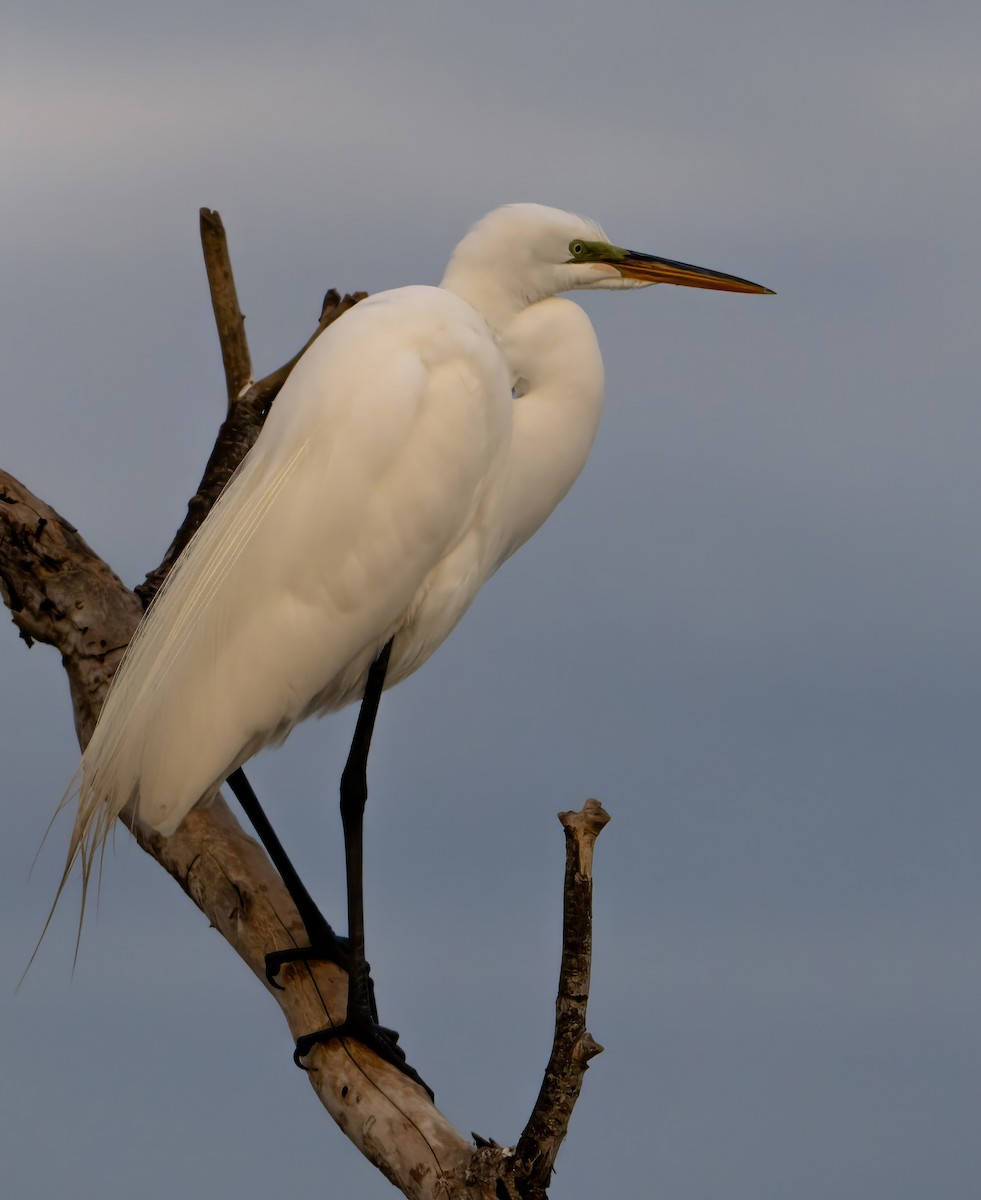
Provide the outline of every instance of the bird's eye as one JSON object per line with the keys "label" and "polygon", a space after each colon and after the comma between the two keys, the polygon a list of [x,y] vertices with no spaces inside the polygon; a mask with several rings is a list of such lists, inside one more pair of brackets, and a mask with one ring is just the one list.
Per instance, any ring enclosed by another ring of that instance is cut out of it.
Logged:
{"label": "bird's eye", "polygon": [[580,241],[576,241],[571,244],[570,249],[573,256],[578,257],[582,256],[585,251],[584,243]]}

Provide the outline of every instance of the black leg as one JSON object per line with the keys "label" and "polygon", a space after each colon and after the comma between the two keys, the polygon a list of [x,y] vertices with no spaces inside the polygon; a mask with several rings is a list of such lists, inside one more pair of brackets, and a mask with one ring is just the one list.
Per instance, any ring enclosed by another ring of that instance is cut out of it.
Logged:
{"label": "black leg", "polygon": [[260,804],[256,795],[242,769],[238,768],[228,777],[227,781],[279,873],[301,917],[310,943],[309,947],[297,947],[271,953],[266,958],[266,975],[270,985],[280,987],[275,978],[283,964],[293,961],[304,961],[317,958],[336,962],[346,970],[350,969],[347,944],[339,938],[319,910],[299,876]]}
{"label": "black leg", "polygon": [[347,970],[349,982],[347,1013],[343,1024],[302,1036],[297,1040],[294,1058],[297,1063],[317,1044],[352,1036],[372,1048],[382,1058],[396,1066],[433,1096],[432,1091],[409,1064],[397,1042],[398,1034],[378,1024],[373,988],[365,952],[363,888],[363,820],[367,797],[367,764],[373,730],[392,649],[390,639],[370,668],[351,748],[341,779],[340,806],[344,833],[349,925],[347,948],[349,959]]}
{"label": "black leg", "polygon": [[390,639],[370,669],[352,743],[340,783],[340,808],[344,835],[348,912],[348,935],[351,960],[349,1008],[362,1013],[369,1012],[371,991],[368,965],[365,959],[364,905],[363,896],[363,820],[367,799],[367,764],[371,741],[392,647]]}

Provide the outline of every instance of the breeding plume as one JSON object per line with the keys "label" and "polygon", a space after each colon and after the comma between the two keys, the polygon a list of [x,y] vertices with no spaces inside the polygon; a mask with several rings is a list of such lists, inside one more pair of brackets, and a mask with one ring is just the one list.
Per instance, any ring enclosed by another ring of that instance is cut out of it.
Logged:
{"label": "breeding plume", "polygon": [[[312,948],[270,955],[270,979],[284,962],[301,956],[330,958],[346,966],[351,978],[347,1024],[299,1039],[297,1060],[317,1041],[340,1035],[361,1037],[411,1074],[392,1033],[379,1027],[364,959],[361,902],[361,832],[368,747],[380,693],[420,667],[457,625],[485,581],[540,527],[580,474],[595,434],[603,400],[603,364],[592,326],[581,308],[555,294],[576,289],[623,289],[666,283],[735,292],[766,293],[768,289],[735,277],[619,248],[591,221],[540,205],[520,204],[498,209],[480,221],[456,247],[440,286],[411,286],[375,295],[348,312],[308,349],[286,382],[257,441],[153,602],[121,664],[82,762],[77,814],[65,874],[80,857],[85,880],[115,820],[126,809],[164,836],[173,833],[187,813],[229,779],[294,895]],[[282,742],[296,722],[359,701],[363,707],[341,788],[348,870],[349,938],[337,939],[301,886],[239,768],[262,747]]]}

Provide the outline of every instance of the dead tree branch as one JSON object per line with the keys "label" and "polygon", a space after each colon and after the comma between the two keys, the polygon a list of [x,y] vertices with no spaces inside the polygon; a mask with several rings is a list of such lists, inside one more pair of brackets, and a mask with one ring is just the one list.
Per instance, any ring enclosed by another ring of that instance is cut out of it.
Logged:
{"label": "dead tree branch", "polygon": [[223,223],[218,212],[202,207],[199,214],[202,248],[225,373],[229,415],[240,394],[252,380],[251,356],[245,331],[245,318],[239,305]]}
{"label": "dead tree branch", "polygon": [[590,985],[592,929],[592,859],[596,839],[610,818],[599,802],[591,798],[580,812],[563,812],[558,815],[566,834],[566,865],[564,887],[563,943],[553,1048],[536,1104],[516,1148],[516,1171],[527,1172],[528,1188],[522,1193],[526,1200],[545,1196],[557,1153],[568,1131],[568,1125],[590,1060],[603,1050],[586,1029],[586,1014]]}
{"label": "dead tree branch", "polygon": [[[355,1040],[316,1046],[309,1059],[309,1079],[325,1108],[362,1153],[411,1200],[541,1200],[590,1058],[601,1050],[585,1029],[591,942],[592,847],[608,818],[597,801],[588,801],[581,813],[559,814],[566,831],[563,950],[553,1049],[536,1106],[514,1151],[482,1140],[476,1148],[439,1113],[424,1090]],[[300,354],[261,381],[249,385],[250,356],[219,214],[202,209],[202,235],[229,396],[229,411],[188,514],[164,559],[136,592],[130,592],[68,522],[10,475],[0,469],[0,592],[25,643],[47,642],[60,650],[71,688],[79,744],[84,748],[93,730],[113,674],[146,606],[256,437],[266,413]],[[348,989],[345,975],[333,964],[294,964],[283,971],[284,990],[269,988],[264,974],[267,953],[306,940],[302,923],[283,884],[262,849],[246,835],[220,796],[210,806],[193,810],[170,839],[136,828],[137,841],[177,882],[278,1003],[294,1037],[343,1019]],[[341,296],[330,291],[311,341],[365,294]]]}

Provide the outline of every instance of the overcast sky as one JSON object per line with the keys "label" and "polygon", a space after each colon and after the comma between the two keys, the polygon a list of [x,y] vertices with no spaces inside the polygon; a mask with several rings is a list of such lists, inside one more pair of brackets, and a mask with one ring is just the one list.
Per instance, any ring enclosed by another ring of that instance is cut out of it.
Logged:
{"label": "overcast sky", "polygon": [[[382,1014],[457,1126],[508,1143],[521,1131],[547,1058],[559,943],[562,838],[554,813],[596,794],[615,818],[598,845],[592,1032],[607,1050],[591,1067],[552,1191],[557,1200],[650,1195],[698,1200],[906,1200],[975,1198],[981,1171],[981,795],[981,588],[978,376],[981,9],[968,0],[537,3],[196,3],[7,2],[0,27],[0,261],[1,463],[71,520],[131,585],[159,560],[193,490],[223,409],[224,388],[197,239],[197,208],[217,207],[226,224],[257,372],[278,366],[314,327],[323,291],[437,282],[452,246],[475,219],[503,201],[532,200],[590,214],[617,243],[759,280],[779,293],[772,299],[668,288],[585,296],[609,369],[607,413],[587,471],[554,518],[494,581],[426,669],[385,696],[373,756],[367,832],[367,925]],[[73,898],[68,898],[25,986],[13,992],[51,900],[69,828],[56,824],[29,880],[31,860],[78,759],[63,671],[49,647],[26,650],[11,625],[0,633],[2,795],[0,1159],[6,1191],[17,1200],[301,1196],[387,1198],[393,1192],[331,1125],[291,1060],[289,1036],[273,1004],[170,880],[120,836],[72,979]],[[304,728],[254,765],[254,781],[329,917],[344,923],[336,792],[352,714]]]}

